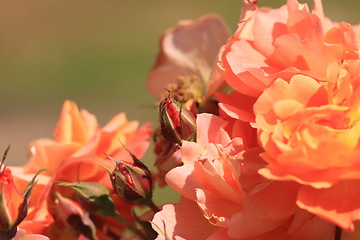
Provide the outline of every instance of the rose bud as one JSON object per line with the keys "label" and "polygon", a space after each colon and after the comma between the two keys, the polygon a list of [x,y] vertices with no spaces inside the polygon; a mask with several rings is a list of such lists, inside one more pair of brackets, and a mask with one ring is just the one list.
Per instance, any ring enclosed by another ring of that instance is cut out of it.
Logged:
{"label": "rose bud", "polygon": [[146,166],[131,153],[130,153],[133,159],[133,163],[126,162],[112,158],[113,157],[107,156],[111,159],[116,162],[115,170],[111,173],[110,173],[112,184],[116,194],[120,197],[128,201],[134,202],[135,204],[142,205],[147,205],[151,202],[152,194],[152,176],[150,172]]}
{"label": "rose bud", "polygon": [[5,151],[2,159],[0,165],[0,239],[11,239],[15,236],[17,231],[17,227],[23,220],[27,216],[29,200],[32,189],[35,184],[35,180],[37,176],[42,170],[35,174],[23,193],[18,190],[14,183],[12,173],[10,169],[3,164],[9,150],[9,146]]}
{"label": "rose bud", "polygon": [[70,232],[78,238],[81,234],[90,239],[96,239],[95,233],[96,229],[94,224],[90,218],[88,213],[84,211],[78,203],[68,198],[64,197],[59,193],[55,191],[54,196],[54,209],[57,222],[58,226],[62,226],[64,232]]}
{"label": "rose bud", "polygon": [[186,140],[191,141],[195,139],[196,127],[196,122],[194,114],[190,111],[184,107],[177,101],[170,97],[165,97],[161,102],[159,106],[159,113],[161,132],[164,137],[168,140],[172,142],[177,143],[180,145],[182,140]]}
{"label": "rose bud", "polygon": [[[25,218],[28,209],[21,207],[26,204],[26,200],[22,193],[17,189],[13,181],[12,173],[11,173],[10,169],[5,166],[1,166],[4,168],[0,169],[1,173],[0,174],[0,240],[3,235],[5,236],[8,230],[12,238],[16,233],[16,227],[20,222],[19,216],[24,215]],[[20,212],[21,210],[26,212]]]}

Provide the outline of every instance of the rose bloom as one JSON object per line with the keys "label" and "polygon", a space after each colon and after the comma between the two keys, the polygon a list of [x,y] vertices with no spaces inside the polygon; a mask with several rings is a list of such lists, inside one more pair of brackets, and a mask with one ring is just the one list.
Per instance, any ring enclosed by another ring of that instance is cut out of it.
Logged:
{"label": "rose bloom", "polygon": [[[122,146],[123,144],[140,159],[143,156],[149,144],[147,141],[151,136],[151,131],[148,124],[138,128],[139,124],[137,121],[128,122],[124,113],[118,114],[102,128],[99,127],[95,116],[84,110],[79,111],[75,103],[70,101],[66,101],[63,106],[60,117],[54,132],[54,139],[40,139],[31,143],[30,148],[30,158],[28,162],[24,167],[24,173],[33,173],[42,168],[46,168],[50,170],[46,175],[52,175],[56,173],[56,181],[98,181],[106,177],[107,179],[107,173],[98,165],[113,168],[113,163],[104,154],[120,159],[128,161],[132,161],[131,157]],[[111,183],[107,180],[108,187]]]}
{"label": "rose bloom", "polygon": [[270,179],[295,181],[302,184],[297,197],[297,205],[302,208],[340,226],[343,230],[355,231],[354,221],[360,220],[360,204],[358,200],[360,196],[359,186],[360,182],[360,170],[359,166],[360,152],[359,140],[360,136],[359,112],[360,100],[359,76],[360,60],[351,60],[340,68],[334,67],[332,71],[333,78],[324,83],[319,83],[315,79],[302,75],[296,75],[288,82],[282,79],[276,80],[259,98],[254,106],[258,130],[259,140],[265,151],[262,156],[269,165],[260,170],[260,174]]}
{"label": "rose bloom", "polygon": [[267,164],[258,156],[262,151],[261,147],[246,149],[241,134],[235,133],[231,123],[210,114],[199,114],[197,118],[198,125],[197,134],[197,143],[184,141],[181,149],[183,165],[170,170],[167,174],[165,179],[170,186],[182,195],[181,201],[176,204],[166,204],[161,211],[156,213],[152,222],[154,228],[159,234],[158,239],[238,239],[255,240],[268,239],[301,240],[324,240],[333,239],[335,232],[335,226],[328,222],[319,218],[308,212],[298,208],[295,202],[300,184],[288,181],[272,181],[264,178],[256,172]]}
{"label": "rose bloom", "polygon": [[[128,122],[124,113],[120,113],[112,119],[102,128],[99,127],[95,116],[84,110],[80,111],[75,103],[70,101],[66,101],[63,106],[59,119],[54,132],[54,139],[40,139],[35,141],[30,144],[30,157],[28,162],[22,167],[12,167],[17,185],[24,187],[34,174],[39,170],[45,168],[49,170],[44,172],[38,176],[38,183],[34,189],[28,215],[20,227],[24,229],[29,233],[43,233],[49,230],[49,227],[54,223],[54,218],[49,211],[51,204],[48,200],[54,181],[59,181],[72,182],[76,181],[93,182],[98,182],[102,184],[112,191],[112,185],[108,174],[104,169],[98,166],[107,167],[111,169],[114,167],[114,163],[104,155],[105,153],[115,158],[125,161],[132,162],[132,158],[122,146],[123,143],[138,159],[142,157],[149,145],[147,141],[151,136],[151,130],[148,123],[139,128],[139,123],[135,121]],[[121,212],[130,217],[130,206],[121,201],[122,208]],[[56,191],[60,191],[64,196],[69,197],[72,192],[63,187],[56,187]]]}
{"label": "rose bloom", "polygon": [[[155,64],[148,76],[147,83],[147,87],[150,93],[156,96],[161,96],[161,93],[164,92],[164,88],[169,88],[169,84],[175,83],[179,77],[192,78],[196,78],[205,87],[209,79],[212,65],[214,64],[219,49],[226,41],[229,35],[227,27],[224,21],[218,15],[209,15],[202,17],[195,21],[189,20],[181,20],[176,28],[170,29],[163,33],[160,39],[160,50]],[[193,82],[189,88],[194,88],[195,84]]]}
{"label": "rose bloom", "polygon": [[[252,105],[261,94],[268,87],[278,78],[288,80],[296,74],[302,74],[311,77],[319,82],[327,81],[330,66],[335,63],[340,65],[344,62],[359,58],[359,34],[358,27],[354,27],[345,22],[335,23],[324,16],[321,0],[315,0],[313,10],[309,10],[307,4],[300,4],[294,0],[288,0],[287,4],[277,9],[263,8],[258,8],[257,1],[245,0],[243,2],[241,19],[236,32],[221,49],[217,66],[223,71],[223,76],[220,80],[224,79],[229,86],[234,90],[230,95],[222,94],[216,96],[221,103],[220,107],[228,116],[246,121],[253,121]],[[215,79],[212,81],[220,81]]]}

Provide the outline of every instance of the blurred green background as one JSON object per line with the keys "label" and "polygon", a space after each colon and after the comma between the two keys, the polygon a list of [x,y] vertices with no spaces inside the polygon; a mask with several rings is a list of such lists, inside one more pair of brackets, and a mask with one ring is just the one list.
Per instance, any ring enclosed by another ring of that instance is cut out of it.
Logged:
{"label": "blurred green background", "polygon": [[[13,145],[7,160],[8,165],[22,165],[27,159],[27,145],[32,140],[44,137],[52,137],[52,132],[57,120],[63,101],[69,99],[76,101],[80,108],[85,108],[96,115],[102,126],[117,113],[125,111],[129,120],[156,121],[156,111],[153,107],[154,98],[147,93],[145,87],[146,75],[154,62],[158,49],[158,38],[165,29],[175,26],[180,19],[194,19],[209,13],[217,13],[225,19],[231,30],[235,30],[239,16],[241,0],[220,1],[198,0],[184,0],[180,1],[166,0],[45,0],[0,0],[0,153],[9,144]],[[360,5],[358,1],[334,1],[325,0],[324,4],[325,12],[332,20],[347,21],[354,24],[359,21],[358,9]],[[285,1],[265,1],[260,1],[260,5],[281,6]],[[152,154],[147,154],[147,161],[152,162]]]}

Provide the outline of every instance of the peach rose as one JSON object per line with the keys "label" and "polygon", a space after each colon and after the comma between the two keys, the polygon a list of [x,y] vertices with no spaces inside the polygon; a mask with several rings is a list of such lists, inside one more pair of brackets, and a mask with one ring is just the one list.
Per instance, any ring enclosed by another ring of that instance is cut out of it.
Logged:
{"label": "peach rose", "polygon": [[360,60],[350,60],[343,63],[342,67],[333,64],[328,82],[319,83],[316,79],[303,75],[294,75],[289,82],[282,79],[276,80],[259,98],[254,106],[259,140],[265,152],[261,155],[268,165],[259,171],[261,175],[274,180],[280,180],[295,181],[303,185],[300,189],[297,198],[297,205],[302,208],[329,221],[334,223],[346,230],[354,231],[354,221],[360,220],[360,204],[358,200],[360,196],[358,189],[360,182],[360,166],[359,162],[360,154],[360,126],[359,119],[360,95],[359,80]]}
{"label": "peach rose", "polygon": [[[197,143],[184,141],[181,148],[183,165],[170,170],[165,177],[167,184],[183,196],[183,200],[179,204],[165,205],[162,211],[156,214],[153,221],[153,227],[159,234],[158,239],[165,239],[164,233],[171,239],[261,239],[282,236],[286,237],[290,236],[282,228],[290,223],[293,216],[298,210],[295,203],[299,185],[291,182],[272,182],[258,175],[257,170],[263,167],[265,163],[258,155],[262,150],[258,148],[244,149],[242,134],[234,132],[233,124],[225,121],[216,116],[209,114],[198,114],[197,119]],[[286,239],[300,239],[298,238],[282,238]]]}
{"label": "peach rose", "polygon": [[[241,18],[236,32],[220,51],[217,67],[223,71],[225,81],[236,92],[227,97],[225,94],[217,95],[217,99],[221,102],[220,108],[231,117],[239,118],[245,121],[251,121],[253,114],[250,103],[254,103],[264,90],[268,87],[278,78],[288,80],[296,74],[308,75],[320,83],[326,81],[329,68],[333,63],[341,65],[345,61],[359,58],[358,29],[345,22],[335,23],[324,17],[321,0],[315,0],[312,13],[306,4],[300,4],[295,0],[288,0],[286,4],[278,9],[258,8],[257,1],[249,0],[244,0]],[[235,100],[229,102],[229,98]]]}

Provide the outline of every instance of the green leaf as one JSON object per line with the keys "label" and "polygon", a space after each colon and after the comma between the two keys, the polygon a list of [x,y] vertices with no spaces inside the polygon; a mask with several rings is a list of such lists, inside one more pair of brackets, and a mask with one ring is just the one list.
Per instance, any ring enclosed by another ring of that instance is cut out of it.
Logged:
{"label": "green leaf", "polygon": [[63,186],[68,187],[72,189],[76,192],[76,196],[82,206],[86,210],[91,213],[95,213],[102,216],[113,216],[115,213],[115,208],[113,200],[111,199],[109,190],[101,184],[94,182],[75,182],[71,183],[67,182],[57,182],[57,184]]}
{"label": "green leaf", "polygon": [[28,208],[28,204],[32,189],[36,184],[36,178],[41,172],[46,171],[50,171],[47,169],[41,169],[36,173],[28,184],[26,188],[23,193],[24,199],[23,203],[20,205],[19,209],[19,213],[15,223],[16,226],[21,223],[23,219],[27,216]]}
{"label": "green leaf", "polygon": [[3,155],[0,165],[0,171],[2,168],[2,166],[6,158],[10,148],[10,145],[9,145],[4,152]]}

